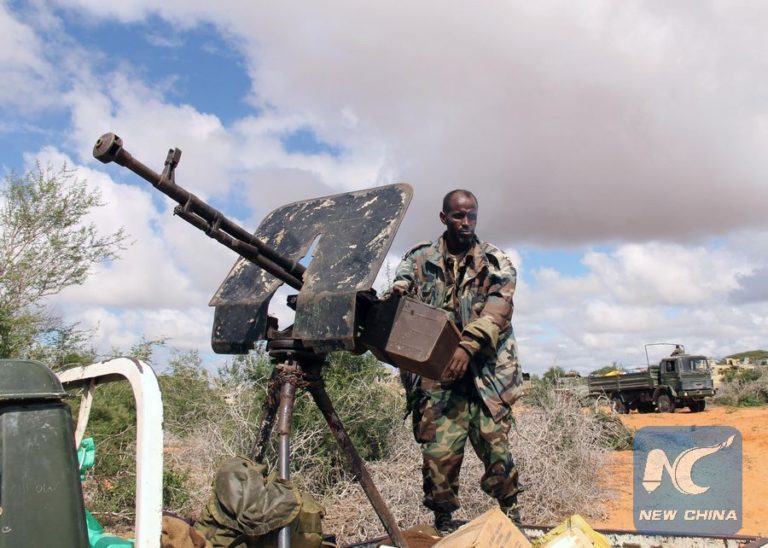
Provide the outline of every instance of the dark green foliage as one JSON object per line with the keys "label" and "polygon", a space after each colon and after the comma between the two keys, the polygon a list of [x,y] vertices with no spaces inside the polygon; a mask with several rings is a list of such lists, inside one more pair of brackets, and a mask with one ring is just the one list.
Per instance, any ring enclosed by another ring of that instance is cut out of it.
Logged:
{"label": "dark green foliage", "polygon": [[18,357],[22,355],[24,349],[29,346],[34,338],[39,319],[36,315],[23,313],[17,310],[15,311],[9,307],[0,305],[0,359],[7,358]]}
{"label": "dark green foliage", "polygon": [[735,405],[741,407],[755,407],[763,405],[767,402],[765,394],[751,393],[740,395]]}
{"label": "dark green foliage", "polygon": [[42,362],[55,371],[59,371],[70,367],[87,365],[93,363],[97,360],[95,351],[89,346],[88,333],[78,329],[76,325],[60,325],[56,323],[51,328],[37,336],[28,353],[28,357]]}
{"label": "dark green foliage", "polygon": [[735,376],[734,380],[738,382],[747,383],[756,381],[761,378],[762,374],[761,370],[757,369],[743,369]]}
{"label": "dark green foliage", "polygon": [[722,378],[723,382],[727,383],[731,383],[735,381],[737,376],[741,370],[734,366],[722,372]]}
{"label": "dark green foliage", "polygon": [[336,353],[332,359],[326,374],[326,388],[342,419],[348,426],[349,433],[364,459],[376,460],[386,456],[386,442],[392,430],[401,419],[400,414],[399,398],[394,394],[390,385],[386,384],[392,377],[391,372],[383,367],[372,354],[354,356],[348,353]]}
{"label": "dark green foliage", "polygon": [[[94,466],[84,484],[87,508],[104,524],[123,524],[131,521],[134,515],[136,470],[135,455],[136,431],[136,411],[134,398],[129,383],[117,382],[100,386],[96,389],[86,435],[93,437],[96,443],[96,457]],[[158,380],[164,397],[165,428],[168,433],[180,432],[192,420],[191,409],[202,402],[210,402],[209,396],[211,392],[206,375],[201,366],[199,356],[194,352],[179,354],[171,361],[170,375],[160,375]],[[187,474],[165,458],[163,476],[163,492],[164,506],[170,508],[181,508],[188,500],[186,489]],[[143,341],[129,351],[127,355],[139,355],[147,361],[151,358],[152,349],[159,341]],[[77,417],[77,404],[74,404],[73,415]]]}
{"label": "dark green foliage", "polygon": [[[110,383],[96,389],[88,427],[87,435],[93,437],[96,443],[96,455],[94,467],[85,481],[86,507],[101,520],[113,521],[115,517],[125,519],[132,517],[135,500],[135,436],[136,412],[132,392],[128,383]],[[73,410],[75,417],[77,411]]]}
{"label": "dark green foliage", "polygon": [[[183,513],[199,512],[199,502],[190,500],[190,463],[194,469],[197,464],[175,458],[175,452],[194,440],[204,439],[208,445],[200,450],[212,455],[249,453],[255,440],[261,408],[272,369],[268,356],[262,352],[236,357],[214,376],[209,375],[196,352],[176,353],[170,361],[167,370],[158,377],[163,395],[166,439],[173,439],[173,445],[164,462],[164,508]],[[135,410],[129,386],[123,382],[98,387],[87,433],[95,438],[97,446],[96,464],[86,484],[87,506],[105,523],[124,522],[132,518],[135,492]],[[350,436],[364,459],[373,460],[385,457],[391,432],[401,422],[402,396],[390,370],[381,365],[372,355],[354,356],[347,353],[333,353],[323,372],[327,391]],[[321,414],[308,394],[299,389],[295,405],[292,441],[292,468],[294,477],[318,494],[346,476],[344,460]],[[274,432],[267,453],[267,462],[276,463],[277,432]]]}
{"label": "dark green foliage", "polygon": [[189,501],[189,493],[187,488],[188,474],[175,468],[165,461],[163,475],[163,508],[171,508],[176,509],[184,507]]}
{"label": "dark green foliage", "polygon": [[564,377],[566,374],[565,370],[561,367],[557,366],[553,366],[547,369],[543,375],[543,381],[544,381],[550,384],[555,384],[557,381],[557,379]]}
{"label": "dark green foliage", "polygon": [[125,239],[122,229],[107,235],[99,234],[94,224],[87,222],[87,215],[94,209],[103,205],[98,192],[90,188],[65,167],[58,170],[38,165],[23,175],[12,173],[0,181],[0,357],[26,357],[37,336],[50,330],[50,315],[43,310],[41,301],[68,286],[83,283],[94,264],[115,258]]}
{"label": "dark green foliage", "polygon": [[184,353],[178,353],[169,361],[169,372],[159,376],[160,389],[163,395],[164,421],[167,429],[177,435],[182,436],[191,432],[197,424],[198,420],[209,412],[213,412],[219,401],[211,386],[207,371],[202,366],[202,362],[197,351],[191,351]]}
{"label": "dark green foliage", "polygon": [[[399,391],[393,388],[391,371],[384,367],[370,354],[357,356],[344,352],[331,353],[329,364],[323,370],[326,389],[332,402],[348,433],[363,459],[376,460],[386,456],[388,440],[392,431],[401,422],[402,396]],[[307,471],[315,481],[314,490],[321,491],[344,475],[344,459],[322,415],[309,394],[301,391],[297,395],[294,411],[294,437],[303,440],[292,456],[297,476]],[[241,359],[226,372],[227,378],[241,382],[245,379],[254,386],[254,394],[260,406],[273,368],[266,359],[255,354],[255,359]],[[277,438],[274,434],[266,457],[271,462],[275,462]]]}

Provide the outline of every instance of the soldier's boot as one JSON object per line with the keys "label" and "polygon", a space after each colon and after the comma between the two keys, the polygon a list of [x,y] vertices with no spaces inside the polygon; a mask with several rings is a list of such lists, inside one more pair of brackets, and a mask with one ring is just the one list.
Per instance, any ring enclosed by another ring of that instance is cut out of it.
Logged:
{"label": "soldier's boot", "polygon": [[526,489],[526,486],[518,482],[517,485],[512,495],[498,501],[500,508],[505,515],[507,515],[514,524],[519,527],[521,526],[520,506],[518,502],[518,495]]}
{"label": "soldier's boot", "polygon": [[434,526],[438,533],[442,536],[448,535],[453,532],[456,528],[452,521],[452,516],[450,512],[438,511],[434,511]]}
{"label": "soldier's boot", "polygon": [[517,502],[517,497],[512,497],[503,501],[499,501],[499,507],[510,520],[513,523],[518,527],[519,527],[523,524],[520,520],[520,506]]}

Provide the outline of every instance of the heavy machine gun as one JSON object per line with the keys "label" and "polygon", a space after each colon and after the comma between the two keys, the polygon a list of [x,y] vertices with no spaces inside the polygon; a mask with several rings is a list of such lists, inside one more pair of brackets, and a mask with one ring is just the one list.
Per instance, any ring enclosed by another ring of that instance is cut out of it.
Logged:
{"label": "heavy machine gun", "polygon": [[[322,368],[330,350],[371,351],[381,360],[428,378],[439,379],[459,341],[459,332],[443,312],[408,298],[378,299],[371,287],[412,197],[412,188],[404,183],[297,202],[280,207],[267,215],[253,235],[175,182],[175,170],[181,158],[180,149],[169,149],[162,174],[155,172],[126,151],[120,138],[109,132],[97,140],[92,155],[104,163],[114,162],[131,170],[178,203],[173,213],[241,255],[209,303],[215,307],[212,344],[215,353],[246,354],[259,341],[265,340],[274,368],[261,418],[259,434],[252,455],[261,462],[277,414],[280,478],[289,479],[291,420],[297,387],[303,387],[311,394],[347,458],[350,469],[362,487],[391,538],[399,547],[406,544],[389,509],[381,498],[332,405],[323,385]],[[299,292],[288,298],[288,305],[296,311],[294,324],[280,331],[276,319],[268,314],[269,301],[284,282]],[[288,526],[280,532],[280,547],[289,546]],[[306,267],[299,262],[313,248],[312,261]]]}

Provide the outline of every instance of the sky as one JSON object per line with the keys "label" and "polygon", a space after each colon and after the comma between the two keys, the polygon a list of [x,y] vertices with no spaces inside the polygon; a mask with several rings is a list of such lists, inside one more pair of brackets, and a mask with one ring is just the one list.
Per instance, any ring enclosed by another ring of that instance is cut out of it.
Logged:
{"label": "sky", "polygon": [[[412,184],[415,196],[386,261],[391,271],[407,248],[441,234],[438,212],[443,194],[454,188],[472,189],[479,201],[478,236],[505,250],[519,271],[513,321],[523,370],[539,374],[554,365],[584,373],[613,362],[629,367],[645,364],[644,343],[681,342],[690,352],[716,357],[768,346],[768,154],[768,58],[765,54],[768,6],[765,2],[681,0],[677,2],[584,0],[443,2],[264,2],[39,0],[24,2],[0,0],[0,171],[22,171],[37,162],[68,165],[100,192],[106,204],[90,218],[104,232],[124,227],[131,243],[116,262],[96,266],[85,285],[68,288],[47,303],[52,312],[93,332],[91,342],[101,352],[164,336],[174,348],[200,351],[211,368],[226,359],[210,353],[211,298],[236,256],[172,215],[173,203],[127,170],[92,159],[92,144],[106,131],[116,132],[133,155],[160,172],[168,148],[183,149],[176,180],[251,230],[274,207],[293,201],[399,182]],[[286,310],[276,304],[274,312],[287,323]],[[383,269],[377,287],[387,284]]]}

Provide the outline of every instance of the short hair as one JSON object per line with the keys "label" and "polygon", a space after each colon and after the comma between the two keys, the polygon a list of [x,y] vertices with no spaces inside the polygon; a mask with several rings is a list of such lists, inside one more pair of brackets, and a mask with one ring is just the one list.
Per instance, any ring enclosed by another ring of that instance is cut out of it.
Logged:
{"label": "short hair", "polygon": [[475,204],[478,205],[478,201],[475,195],[471,192],[467,190],[463,189],[456,189],[449,192],[444,196],[442,204],[442,211],[447,214],[451,198],[455,195],[461,194],[474,200]]}

